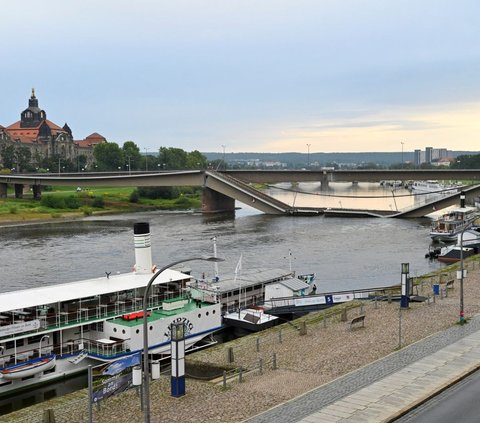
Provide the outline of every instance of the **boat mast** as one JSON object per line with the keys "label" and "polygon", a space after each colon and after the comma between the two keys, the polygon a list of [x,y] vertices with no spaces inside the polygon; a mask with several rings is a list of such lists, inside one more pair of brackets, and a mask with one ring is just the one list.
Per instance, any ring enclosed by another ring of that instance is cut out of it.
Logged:
{"label": "boat mast", "polygon": [[[215,281],[218,281],[219,277],[218,264],[217,262],[214,262],[214,277]],[[217,251],[216,242],[216,238],[215,236],[211,238],[213,242],[213,257],[217,258]]]}

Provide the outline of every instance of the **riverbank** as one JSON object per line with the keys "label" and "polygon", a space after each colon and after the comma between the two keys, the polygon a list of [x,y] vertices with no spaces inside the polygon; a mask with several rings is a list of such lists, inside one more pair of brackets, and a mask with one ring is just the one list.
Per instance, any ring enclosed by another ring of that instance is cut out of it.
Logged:
{"label": "riverbank", "polygon": [[[430,301],[410,303],[410,308],[399,313],[399,302],[362,302],[345,312],[348,320],[363,312],[365,316],[365,327],[350,331],[347,322],[341,320],[344,305],[335,314],[331,308],[326,312],[313,313],[295,322],[298,329],[305,320],[307,330],[305,335],[290,325],[286,324],[261,333],[248,336],[189,355],[186,362],[197,367],[215,365],[220,377],[222,369],[243,368],[243,383],[238,383],[238,372],[228,383],[227,389],[223,389],[221,377],[214,382],[197,379],[187,379],[187,395],[177,399],[170,396],[169,376],[165,376],[151,384],[151,404],[152,422],[180,421],[185,422],[239,422],[390,354],[398,349],[450,327],[458,322],[459,310],[459,281],[455,281],[452,289],[441,290],[442,295]],[[25,422],[38,420],[44,409],[54,408],[57,421],[86,421],[86,389],[61,398],[54,399],[0,418],[0,422]],[[103,402],[100,411],[95,410],[94,422],[142,422],[139,398],[134,389]],[[476,258],[466,260],[465,267],[469,270],[464,285],[464,304],[467,320],[480,312],[480,261]],[[440,282],[444,289],[446,282],[455,278],[455,267],[449,267],[440,273],[419,279],[420,284],[414,292],[427,297],[432,295],[432,284]],[[230,347],[233,353],[234,363],[228,361]],[[272,357],[275,352],[277,370],[273,369]],[[262,359],[262,373],[257,369]],[[401,333],[399,333],[399,319],[401,315]]]}

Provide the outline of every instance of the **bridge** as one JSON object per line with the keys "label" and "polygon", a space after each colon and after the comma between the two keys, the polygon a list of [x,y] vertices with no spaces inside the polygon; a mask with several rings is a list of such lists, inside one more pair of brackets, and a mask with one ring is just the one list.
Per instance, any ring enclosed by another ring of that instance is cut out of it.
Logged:
{"label": "bridge", "polygon": [[[282,215],[319,215],[325,212],[325,208],[302,208],[294,207],[273,198],[252,187],[249,183],[300,182],[322,181],[322,177],[327,182],[349,181],[353,182],[387,180],[426,180],[430,179],[447,180],[471,180],[480,182],[480,170],[463,170],[423,169],[421,170],[326,170],[318,171],[276,170],[245,170],[221,172],[210,170],[169,171],[160,173],[132,172],[127,174],[111,173],[37,174],[10,174],[0,175],[0,197],[6,197],[8,183],[14,185],[16,198],[22,197],[24,186],[31,185],[34,198],[40,198],[42,186],[52,185],[65,186],[103,186],[121,187],[126,186],[201,186],[203,190],[202,211],[206,213],[230,212],[234,210],[236,200],[255,208],[267,214]],[[459,203],[459,194],[454,194],[401,213],[389,213],[389,217],[420,217],[431,212],[433,208],[439,209]],[[343,210],[333,210],[338,215],[354,215],[385,216],[385,211],[379,214],[366,211],[349,211]],[[480,186],[474,186],[464,189],[467,199],[476,198],[480,193]]]}

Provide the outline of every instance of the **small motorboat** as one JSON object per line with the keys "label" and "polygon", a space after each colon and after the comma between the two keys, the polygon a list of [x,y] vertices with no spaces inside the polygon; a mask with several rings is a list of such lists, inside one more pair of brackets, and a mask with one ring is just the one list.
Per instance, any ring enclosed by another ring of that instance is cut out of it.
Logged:
{"label": "small motorboat", "polygon": [[53,354],[45,356],[35,358],[26,362],[17,364],[3,368],[0,372],[4,379],[11,380],[21,379],[26,377],[33,376],[39,373],[44,372],[51,369],[55,366],[56,362],[56,356]]}

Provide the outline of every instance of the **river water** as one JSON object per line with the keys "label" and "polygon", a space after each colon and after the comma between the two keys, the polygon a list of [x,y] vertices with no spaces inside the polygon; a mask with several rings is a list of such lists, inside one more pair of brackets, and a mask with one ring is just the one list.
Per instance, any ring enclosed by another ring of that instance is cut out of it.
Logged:
{"label": "river water", "polygon": [[[231,276],[242,254],[242,268],[276,267],[291,268],[298,273],[316,273],[319,292],[390,285],[400,283],[400,267],[402,262],[409,262],[412,276],[423,274],[441,266],[424,258],[430,244],[428,219],[351,218],[268,216],[239,203],[235,216],[204,216],[198,213],[169,213],[155,212],[103,217],[91,217],[78,221],[7,227],[1,227],[2,248],[0,252],[1,274],[0,292],[103,276],[107,272],[130,272],[134,263],[133,222],[148,221],[151,227],[153,262],[160,267],[172,261],[200,254],[213,254],[212,237],[216,237],[218,254],[227,260],[218,264],[220,277]],[[324,206],[323,202],[341,202],[343,207],[369,208],[371,199],[303,195],[272,189],[268,192],[287,202],[297,201],[302,205]],[[360,185],[350,190],[340,187],[341,193],[379,196],[373,208],[389,208],[392,200],[378,185],[368,184],[365,188]],[[188,263],[195,277],[204,272],[213,277],[214,268],[209,262]],[[404,202],[410,197],[398,197]]]}

